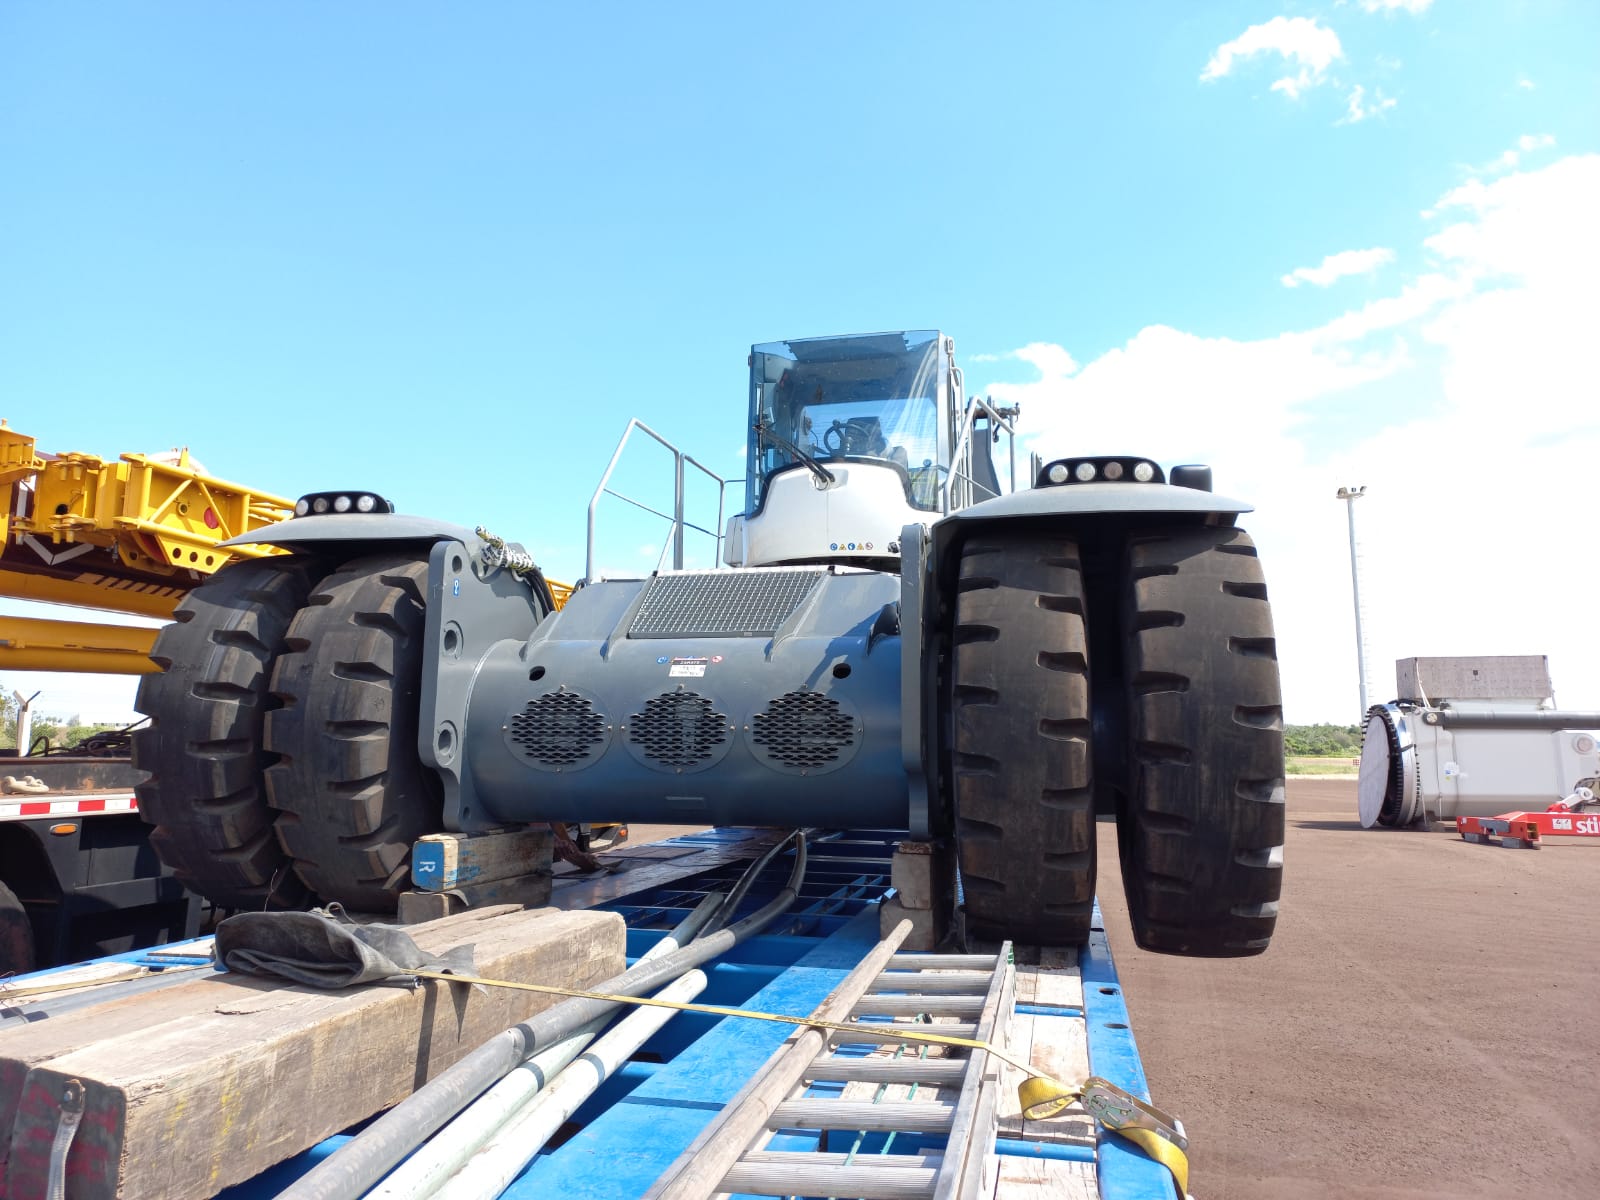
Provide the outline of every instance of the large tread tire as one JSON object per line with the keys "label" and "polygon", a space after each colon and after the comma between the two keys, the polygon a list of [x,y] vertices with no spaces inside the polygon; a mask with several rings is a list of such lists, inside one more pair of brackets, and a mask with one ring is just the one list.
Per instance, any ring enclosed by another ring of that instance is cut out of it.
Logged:
{"label": "large tread tire", "polygon": [[1130,713],[1130,783],[1119,819],[1119,845],[1125,889],[1137,944],[1147,949],[1189,956],[1242,957],[1266,950],[1277,919],[1285,828],[1283,723],[1276,647],[1264,576],[1251,538],[1237,528],[1200,528],[1136,537],[1129,543],[1124,621]]}
{"label": "large tread tire", "polygon": [[1056,946],[1080,944],[1088,940],[1093,910],[1096,844],[1093,807],[1090,701],[1083,581],[1076,544],[1066,539],[1024,534],[974,537],[964,548],[960,563],[950,678],[951,774],[967,932],[980,937]]}
{"label": "large tread tire", "polygon": [[132,763],[150,777],[136,786],[141,816],[153,826],[150,842],[184,886],[222,908],[258,910],[269,907],[301,907],[307,898],[273,832],[274,815],[267,802],[261,774],[270,761],[263,742],[264,714],[276,704],[269,690],[272,667],[295,613],[310,592],[309,566],[304,560],[274,557],[229,564],[187,595],[156,639],[151,656],[163,670],[142,678],[135,703],[150,723],[133,734]]}
{"label": "large tread tire", "polygon": [[0,882],[0,978],[27,973],[35,969],[36,961],[33,931],[26,908],[10,888]]}
{"label": "large tread tire", "polygon": [[267,772],[268,799],[278,813],[277,836],[303,882],[320,896],[359,911],[393,912],[415,839],[442,830],[442,791],[436,777],[421,764],[417,744],[428,564],[408,555],[385,554],[354,560],[323,580],[289,627],[287,651],[277,660],[272,687],[282,704],[266,721],[266,745],[279,759]]}

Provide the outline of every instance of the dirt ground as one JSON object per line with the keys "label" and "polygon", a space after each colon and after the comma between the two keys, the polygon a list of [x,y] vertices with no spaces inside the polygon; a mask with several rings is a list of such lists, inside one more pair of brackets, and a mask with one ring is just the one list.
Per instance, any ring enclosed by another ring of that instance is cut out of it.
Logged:
{"label": "dirt ground", "polygon": [[1183,1118],[1192,1141],[1192,1192],[1202,1200],[1353,1198],[1590,1197],[1600,1195],[1600,1143],[1595,1129],[1600,1100],[1600,939],[1593,936],[1600,897],[1600,841],[1550,839],[1536,852],[1471,845],[1449,832],[1366,831],[1359,826],[1352,780],[1291,779],[1283,904],[1273,944],[1263,956],[1243,960],[1186,960],[1140,951],[1133,943],[1121,894],[1113,825],[1101,823],[1099,894],[1154,1101]]}

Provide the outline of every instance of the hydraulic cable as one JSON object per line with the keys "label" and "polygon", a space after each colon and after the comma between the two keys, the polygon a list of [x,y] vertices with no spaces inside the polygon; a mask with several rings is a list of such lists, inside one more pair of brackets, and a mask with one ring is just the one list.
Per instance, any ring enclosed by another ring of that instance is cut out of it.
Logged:
{"label": "hydraulic cable", "polygon": [[[544,1049],[514,1068],[454,1117],[448,1124],[392,1171],[378,1188],[368,1194],[368,1200],[415,1200],[430,1195],[511,1122],[519,1120],[528,1107],[601,1032],[612,1015],[607,1013],[574,1031],[572,1035]],[[695,910],[644,954],[640,961],[656,960],[694,939],[724,899],[721,893],[709,893]]]}
{"label": "hydraulic cable", "polygon": [[[719,898],[720,902],[708,919],[704,932],[708,934],[716,932],[729,924],[759,875],[788,845],[787,840],[775,843],[745,870],[725,898]],[[815,831],[809,828],[797,831],[803,841],[807,841]]]}
{"label": "hydraulic cable", "polygon": [[[573,1031],[616,1008],[616,1001],[572,998],[538,1014],[490,1039],[385,1113],[279,1195],[278,1200],[355,1200],[470,1102],[536,1052],[570,1036]],[[795,845],[795,863],[786,885],[767,905],[739,922],[703,936],[658,959],[646,961],[597,986],[595,990],[627,997],[648,994],[755,935],[788,909],[798,897],[808,864],[805,831],[796,829],[781,845]]]}

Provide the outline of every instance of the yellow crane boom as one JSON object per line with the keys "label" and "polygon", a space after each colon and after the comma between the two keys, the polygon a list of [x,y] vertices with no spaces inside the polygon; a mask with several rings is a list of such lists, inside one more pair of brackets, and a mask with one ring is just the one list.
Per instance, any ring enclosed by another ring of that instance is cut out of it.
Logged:
{"label": "yellow crane boom", "polygon": [[[167,618],[186,593],[234,556],[254,557],[278,551],[257,545],[220,550],[218,543],[291,516],[292,500],[210,476],[183,449],[161,457],[129,452],[112,461],[88,453],[43,454],[33,438],[0,424],[0,596]],[[0,617],[0,668],[138,673],[155,669],[146,656],[155,631],[140,628]]]}

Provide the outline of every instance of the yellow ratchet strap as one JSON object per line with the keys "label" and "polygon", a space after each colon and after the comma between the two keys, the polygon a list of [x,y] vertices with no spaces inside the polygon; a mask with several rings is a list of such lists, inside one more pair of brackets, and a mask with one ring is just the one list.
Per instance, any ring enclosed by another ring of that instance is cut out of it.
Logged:
{"label": "yellow ratchet strap", "polygon": [[[1075,1088],[1039,1073],[1034,1067],[987,1041],[940,1034],[900,1025],[884,1025],[881,1030],[899,1040],[982,1050],[1025,1073],[1017,1092],[1024,1118],[1037,1121],[1055,1116],[1082,1097],[1086,1111],[1104,1126],[1131,1141],[1172,1173],[1182,1196],[1188,1189],[1187,1141],[1180,1122],[1101,1077],[1091,1077]],[[698,1003],[668,1001],[650,997],[617,995],[565,987],[489,979],[463,974],[410,969],[405,973],[420,978],[506,988],[560,996],[761,1021],[854,1034],[880,1031],[871,1023],[846,1023]]]}

